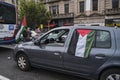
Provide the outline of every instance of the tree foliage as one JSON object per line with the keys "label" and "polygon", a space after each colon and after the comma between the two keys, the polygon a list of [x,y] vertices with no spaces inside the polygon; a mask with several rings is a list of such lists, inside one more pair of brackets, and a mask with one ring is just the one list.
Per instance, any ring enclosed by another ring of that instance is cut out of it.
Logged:
{"label": "tree foliage", "polygon": [[18,11],[19,9],[19,20],[22,21],[24,14],[26,16],[27,20],[27,25],[32,28],[33,28],[40,25],[41,24],[47,24],[47,21],[50,20],[51,17],[49,16],[51,16],[50,13],[51,12],[48,12],[44,4],[40,2],[36,2],[32,0],[19,0]]}

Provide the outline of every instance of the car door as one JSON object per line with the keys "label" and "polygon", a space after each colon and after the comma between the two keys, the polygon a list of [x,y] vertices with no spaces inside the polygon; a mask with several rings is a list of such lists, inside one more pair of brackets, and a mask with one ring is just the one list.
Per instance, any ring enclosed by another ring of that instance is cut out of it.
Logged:
{"label": "car door", "polygon": [[30,48],[32,49],[30,53],[32,57],[32,61],[37,64],[40,65],[42,65],[52,67],[63,67],[63,57],[65,46],[64,48],[65,41],[67,37],[68,31],[70,30],[66,29],[61,29],[59,30],[55,30],[50,32],[42,37],[39,41],[39,45],[32,45],[34,46]]}
{"label": "car door", "polygon": [[[93,40],[92,45],[89,53],[87,57],[79,55],[75,55],[75,51],[77,50],[76,48],[78,40],[80,40],[75,36],[79,36],[75,34],[77,34],[77,32],[78,28],[77,30],[74,31],[71,42],[69,45],[69,48],[67,54],[64,55],[64,66],[66,69],[76,73],[78,73],[82,75],[88,75],[88,76],[92,74],[107,61],[111,58],[114,53],[115,49],[114,36],[112,35],[115,35],[110,33],[113,31],[109,30],[103,30],[97,29],[99,30],[93,30],[95,31],[94,36],[94,42]],[[82,50],[79,46],[78,50],[80,54],[81,53],[84,46],[82,46]],[[81,41],[80,44],[82,44],[86,41]],[[84,31],[88,30],[89,29],[84,29]],[[79,29],[79,30],[83,30],[81,29]],[[82,32],[85,33],[87,32]]]}

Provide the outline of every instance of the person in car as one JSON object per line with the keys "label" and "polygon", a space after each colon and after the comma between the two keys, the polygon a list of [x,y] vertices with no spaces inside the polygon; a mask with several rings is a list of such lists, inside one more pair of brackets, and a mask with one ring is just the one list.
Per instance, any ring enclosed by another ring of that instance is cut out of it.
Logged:
{"label": "person in car", "polygon": [[31,32],[29,26],[27,29],[23,31],[23,40],[24,42],[32,40],[31,39]]}

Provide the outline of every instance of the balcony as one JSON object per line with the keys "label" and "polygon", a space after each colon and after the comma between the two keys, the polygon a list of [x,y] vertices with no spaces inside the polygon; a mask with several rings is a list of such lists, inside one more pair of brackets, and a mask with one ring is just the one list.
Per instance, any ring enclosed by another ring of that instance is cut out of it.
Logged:
{"label": "balcony", "polygon": [[52,16],[53,19],[57,19],[66,18],[73,18],[74,16],[74,14],[72,13],[69,13],[65,14],[56,14]]}
{"label": "balcony", "polygon": [[88,17],[94,17],[103,16],[105,14],[101,11],[102,12],[96,11],[84,11],[86,12],[82,12],[75,15],[76,18],[79,17],[83,18]]}
{"label": "balcony", "polygon": [[79,17],[83,18],[87,16],[85,12],[80,13],[74,15],[75,18]]}
{"label": "balcony", "polygon": [[39,2],[46,3],[46,0],[42,0]]}
{"label": "balcony", "polygon": [[108,9],[105,11],[106,15],[113,15],[120,14],[120,8],[115,8],[117,9]]}

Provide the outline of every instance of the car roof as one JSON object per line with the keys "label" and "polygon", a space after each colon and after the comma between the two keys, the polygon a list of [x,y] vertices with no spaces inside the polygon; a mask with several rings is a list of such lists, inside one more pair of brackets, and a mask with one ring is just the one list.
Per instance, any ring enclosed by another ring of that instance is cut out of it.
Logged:
{"label": "car roof", "polygon": [[85,29],[95,29],[108,30],[120,30],[120,28],[115,27],[111,27],[101,26],[61,26],[63,27],[54,28],[57,29],[76,29],[80,28]]}

